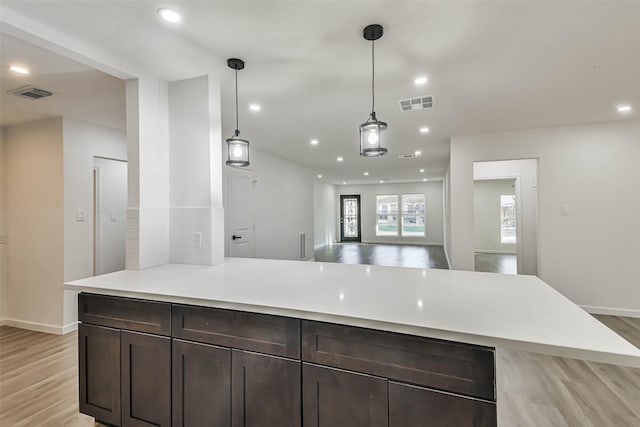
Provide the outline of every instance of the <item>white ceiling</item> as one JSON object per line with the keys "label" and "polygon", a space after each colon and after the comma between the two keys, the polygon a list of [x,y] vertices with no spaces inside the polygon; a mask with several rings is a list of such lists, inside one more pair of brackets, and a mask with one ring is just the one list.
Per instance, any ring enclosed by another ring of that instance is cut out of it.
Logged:
{"label": "white ceiling", "polygon": [[[233,72],[225,67],[225,58],[238,56],[246,61],[246,69],[240,72],[241,134],[251,140],[252,146],[314,168],[332,183],[363,183],[388,178],[392,181],[411,181],[443,175],[449,160],[449,137],[463,134],[637,118],[640,107],[640,2],[506,2],[300,1],[296,2],[246,1],[210,2],[198,1],[117,1],[54,2],[3,0],[3,8],[40,26],[49,27],[140,69],[152,70],[168,81],[221,71],[223,90],[223,131],[226,138],[233,133]],[[367,118],[370,107],[370,44],[361,38],[362,27],[375,22],[385,27],[385,35],[376,45],[376,110],[380,119],[389,123],[386,139],[390,153],[382,158],[367,159],[359,157],[357,126]],[[436,105],[430,110],[400,113],[397,100],[418,95],[434,95]],[[155,12],[160,7],[175,7],[184,19],[178,26],[161,22]],[[614,108],[623,102],[635,106],[635,112],[622,116]],[[430,82],[424,87],[413,86],[413,77],[425,73]],[[424,154],[418,159],[400,160],[398,156],[419,149]],[[249,113],[248,102],[259,102],[262,112]],[[431,127],[429,135],[418,134],[419,126]],[[321,140],[316,148],[308,144],[312,137]],[[336,161],[337,155],[345,158],[341,164]]]}
{"label": "white ceiling", "polygon": [[[0,69],[0,126],[6,126],[53,117],[65,116],[120,130],[125,130],[125,90],[124,81],[47,50],[6,34],[0,32],[0,47],[2,67]],[[24,99],[7,92],[26,85],[32,85],[53,92],[53,96],[36,100]],[[9,64],[25,64],[30,70],[30,75],[20,75],[8,70]]]}

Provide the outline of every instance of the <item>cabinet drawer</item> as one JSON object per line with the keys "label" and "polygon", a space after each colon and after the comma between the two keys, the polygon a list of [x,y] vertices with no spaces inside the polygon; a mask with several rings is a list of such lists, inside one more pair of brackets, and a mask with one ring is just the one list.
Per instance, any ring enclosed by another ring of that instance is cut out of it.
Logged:
{"label": "cabinet drawer", "polygon": [[302,360],[342,368],[408,382],[447,391],[491,400],[495,400],[495,365],[493,349],[465,344],[346,326],[307,321],[302,321]]}
{"label": "cabinet drawer", "polygon": [[178,338],[222,346],[299,359],[300,355],[300,320],[291,318],[229,310],[177,305],[172,306],[172,335]]}
{"label": "cabinet drawer", "polygon": [[171,319],[171,305],[167,303],[149,301],[81,293],[78,298],[78,310],[79,320],[84,323],[162,335],[170,335],[171,329],[170,325]]}
{"label": "cabinet drawer", "polygon": [[408,427],[422,425],[426,419],[430,427],[468,426],[479,427],[497,427],[497,409],[495,403],[452,394],[394,382],[389,382],[388,388],[389,398],[389,425],[396,427]]}

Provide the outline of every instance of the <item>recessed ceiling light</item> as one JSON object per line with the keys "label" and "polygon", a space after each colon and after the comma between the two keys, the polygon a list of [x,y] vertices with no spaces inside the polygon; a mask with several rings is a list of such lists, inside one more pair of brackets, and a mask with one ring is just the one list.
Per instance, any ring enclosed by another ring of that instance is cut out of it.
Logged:
{"label": "recessed ceiling light", "polygon": [[421,127],[419,130],[419,132],[423,134],[428,133],[429,133],[430,130],[429,127]]}
{"label": "recessed ceiling light", "polygon": [[323,177],[323,175],[319,174],[317,176],[319,179]]}
{"label": "recessed ceiling light", "polygon": [[344,160],[343,157],[339,156],[339,158],[338,156],[336,160],[339,162],[342,162]]}
{"label": "recessed ceiling light", "polygon": [[161,8],[157,10],[157,13],[165,20],[172,23],[176,23],[180,21],[181,20],[181,16],[175,11],[171,9],[165,8]]}
{"label": "recessed ceiling light", "polygon": [[425,171],[425,169],[420,169],[419,171],[420,173],[424,173]]}
{"label": "recessed ceiling light", "polygon": [[312,139],[310,142],[311,145],[315,146],[319,144],[319,140],[317,139]]}
{"label": "recessed ceiling light", "polygon": [[9,70],[19,74],[28,74],[31,72],[26,68],[21,66],[15,65],[11,65],[10,67],[9,65]]}
{"label": "recessed ceiling light", "polygon": [[415,156],[419,156],[423,153],[419,150],[416,150],[414,153]]}
{"label": "recessed ceiling light", "polygon": [[427,182],[429,180],[427,178],[423,178],[423,182]]}
{"label": "recessed ceiling light", "polygon": [[261,110],[261,109],[260,105],[256,104],[250,104],[249,109],[252,111],[257,112]]}
{"label": "recessed ceiling light", "polygon": [[428,78],[425,76],[419,76],[414,79],[414,84],[417,85],[423,85],[427,83],[428,82]]}
{"label": "recessed ceiling light", "polygon": [[344,182],[341,184],[345,185],[348,183]]}
{"label": "recessed ceiling light", "polygon": [[632,107],[629,105],[621,105],[617,107],[617,111],[621,113],[625,113],[630,112],[632,111]]}
{"label": "recessed ceiling light", "polygon": [[380,180],[379,183],[381,183],[381,184],[385,182],[382,180]]}
{"label": "recessed ceiling light", "polygon": [[364,172],[364,175],[367,176],[370,174],[368,172]]}

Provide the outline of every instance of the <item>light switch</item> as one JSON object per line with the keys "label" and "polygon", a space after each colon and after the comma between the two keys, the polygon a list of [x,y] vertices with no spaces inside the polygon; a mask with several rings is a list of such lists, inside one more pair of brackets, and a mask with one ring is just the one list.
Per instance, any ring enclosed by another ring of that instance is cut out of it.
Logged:
{"label": "light switch", "polygon": [[85,211],[81,209],[80,209],[76,211],[76,220],[77,222],[81,222],[85,221]]}
{"label": "light switch", "polygon": [[194,242],[194,247],[199,248],[203,247],[202,246],[202,233],[200,232],[195,232],[193,236]]}
{"label": "light switch", "polygon": [[568,205],[561,205],[560,209],[561,215],[562,216],[569,216],[569,209]]}
{"label": "light switch", "polygon": [[114,212],[110,213],[110,221],[112,222],[116,222],[117,220],[117,219],[114,213],[112,213]]}

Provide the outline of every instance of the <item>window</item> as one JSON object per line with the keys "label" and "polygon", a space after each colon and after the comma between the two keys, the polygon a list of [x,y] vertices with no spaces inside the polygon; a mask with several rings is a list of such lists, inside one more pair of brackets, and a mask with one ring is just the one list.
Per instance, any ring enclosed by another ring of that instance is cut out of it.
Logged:
{"label": "window", "polygon": [[506,244],[516,244],[516,216],[515,195],[501,195],[500,198],[501,226],[501,243]]}
{"label": "window", "polygon": [[376,236],[398,236],[398,195],[376,195]]}
{"label": "window", "polygon": [[402,194],[402,236],[425,236],[425,194]]}

